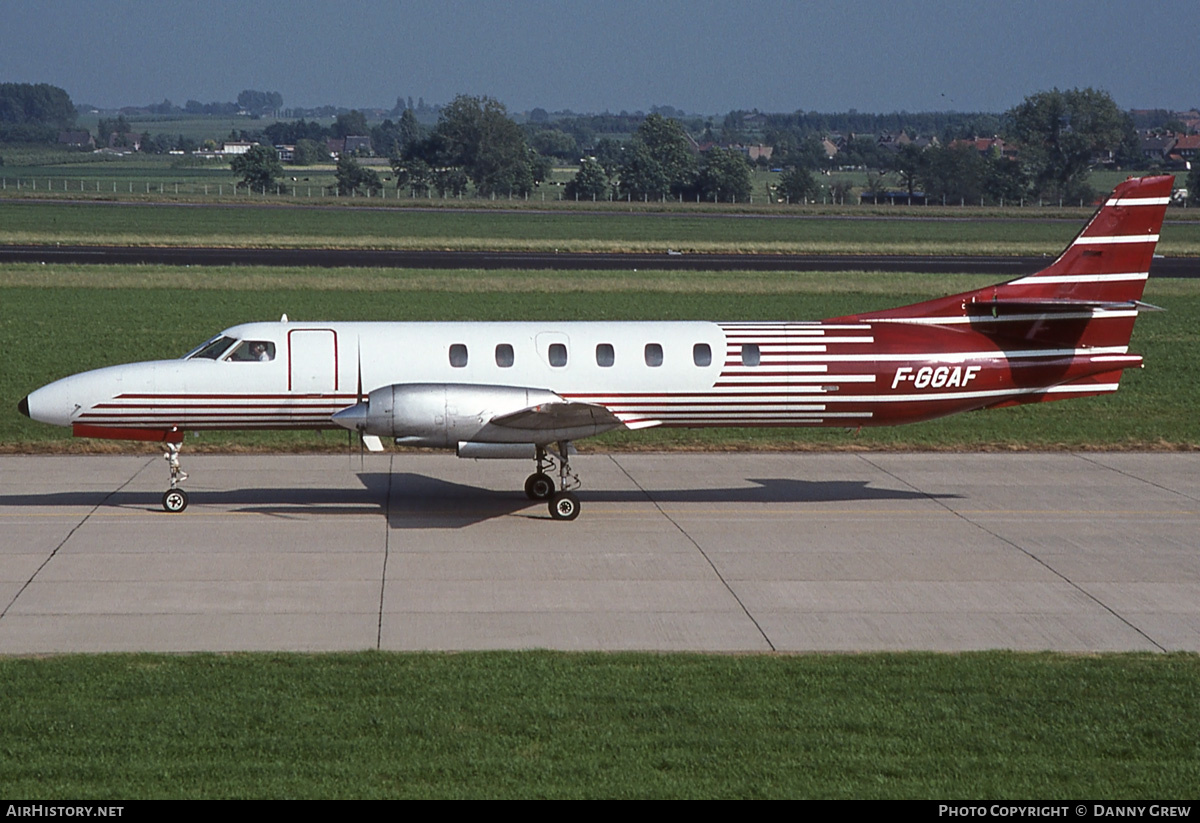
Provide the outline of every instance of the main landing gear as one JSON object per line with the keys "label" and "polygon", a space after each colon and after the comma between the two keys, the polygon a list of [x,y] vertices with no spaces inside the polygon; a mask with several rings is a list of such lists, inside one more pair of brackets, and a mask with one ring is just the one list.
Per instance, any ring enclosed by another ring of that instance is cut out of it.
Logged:
{"label": "main landing gear", "polygon": [[[578,516],[580,509],[580,501],[572,490],[581,487],[581,481],[571,468],[568,459],[570,441],[561,441],[556,444],[557,448],[548,454],[546,448],[540,445],[536,447],[536,471],[528,477],[525,483],[525,494],[532,500],[547,500],[551,518],[558,520],[573,520]],[[553,472],[557,463],[559,477],[558,492],[552,478],[548,472]]]}
{"label": "main landing gear", "polygon": [[175,513],[182,512],[187,506],[189,501],[187,493],[177,486],[189,476],[181,470],[179,456],[181,444],[177,443],[167,443],[164,458],[168,463],[170,474],[170,487],[163,495],[161,501],[162,508],[169,513]]}

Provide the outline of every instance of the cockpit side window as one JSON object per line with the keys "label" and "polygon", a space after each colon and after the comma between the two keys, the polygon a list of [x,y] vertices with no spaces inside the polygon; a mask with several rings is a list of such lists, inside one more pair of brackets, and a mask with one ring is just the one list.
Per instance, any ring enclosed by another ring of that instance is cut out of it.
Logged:
{"label": "cockpit side window", "polygon": [[224,359],[234,362],[268,362],[274,360],[276,351],[274,342],[268,341],[260,341],[244,340]]}
{"label": "cockpit side window", "polygon": [[187,356],[187,359],[204,359],[217,360],[235,341],[235,339],[227,336],[222,336],[202,346]]}

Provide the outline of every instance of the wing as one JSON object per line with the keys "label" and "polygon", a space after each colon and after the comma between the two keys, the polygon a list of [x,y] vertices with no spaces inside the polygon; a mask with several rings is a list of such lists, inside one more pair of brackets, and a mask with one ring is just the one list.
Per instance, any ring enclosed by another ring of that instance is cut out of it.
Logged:
{"label": "wing", "polygon": [[600,430],[608,430],[622,426],[622,422],[604,406],[594,404],[564,401],[543,403],[513,412],[496,416],[490,421],[492,425],[508,428],[527,430],[543,430],[595,426]]}
{"label": "wing", "polygon": [[[627,426],[624,421],[604,406],[590,403],[563,401],[559,402],[546,402],[492,418],[489,424],[503,428],[535,432],[547,432],[569,430],[588,430],[596,434]],[[631,428],[643,428],[658,425],[658,421],[640,421],[626,427]]]}

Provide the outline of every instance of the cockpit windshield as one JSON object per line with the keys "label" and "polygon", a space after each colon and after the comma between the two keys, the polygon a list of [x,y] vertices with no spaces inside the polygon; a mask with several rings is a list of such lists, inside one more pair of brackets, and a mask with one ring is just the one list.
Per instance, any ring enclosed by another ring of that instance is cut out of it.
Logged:
{"label": "cockpit windshield", "polygon": [[206,359],[217,360],[237,340],[227,336],[220,336],[197,348],[185,356],[185,359]]}

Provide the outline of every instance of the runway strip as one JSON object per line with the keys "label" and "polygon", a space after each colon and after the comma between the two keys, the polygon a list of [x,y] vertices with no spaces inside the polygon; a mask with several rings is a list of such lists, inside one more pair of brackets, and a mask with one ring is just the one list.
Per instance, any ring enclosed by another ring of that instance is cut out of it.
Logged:
{"label": "runway strip", "polygon": [[[240,249],[232,248],[0,245],[0,262],[126,265],[148,264],[190,266],[232,265],[449,269],[626,270],[737,271],[856,271],[989,274],[1012,278],[1036,272],[1053,261],[1049,257],[898,255],[583,253],[435,251],[316,249]],[[1200,258],[1158,258],[1152,262],[1151,277],[1189,278],[1200,276]]]}
{"label": "runway strip", "polygon": [[844,454],[582,455],[575,463],[584,480],[582,515],[573,523],[554,522],[519,490],[528,467],[518,461],[463,461],[450,456],[403,454],[355,456],[190,456],[185,457],[193,505],[179,516],[157,509],[167,472],[160,457],[0,457],[0,654],[121,651],[557,648],[786,652],[889,650],[1045,649],[1076,652],[1200,650],[1200,454]]}

